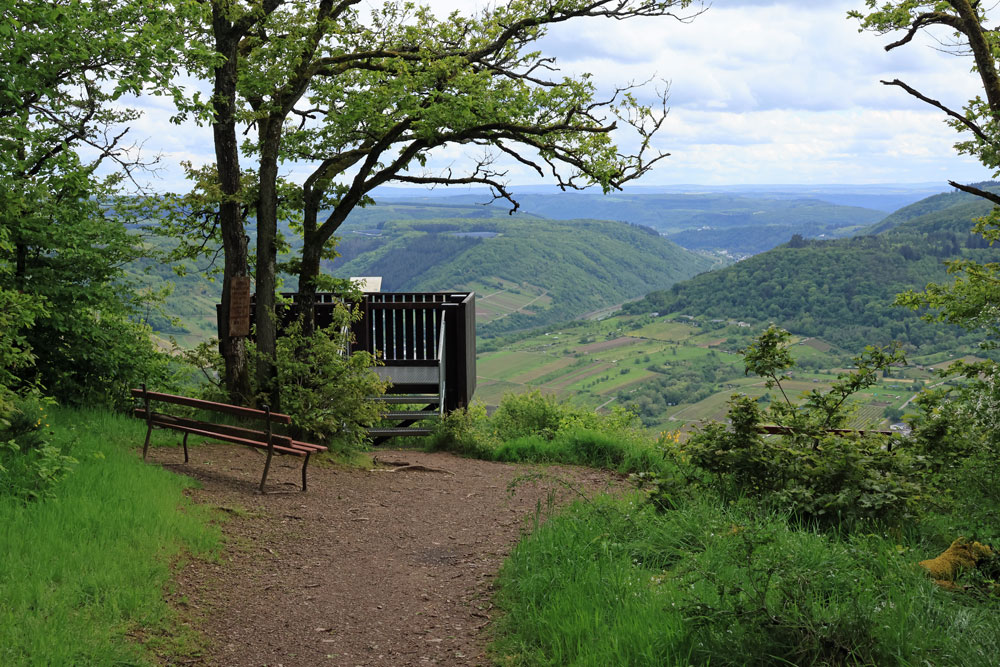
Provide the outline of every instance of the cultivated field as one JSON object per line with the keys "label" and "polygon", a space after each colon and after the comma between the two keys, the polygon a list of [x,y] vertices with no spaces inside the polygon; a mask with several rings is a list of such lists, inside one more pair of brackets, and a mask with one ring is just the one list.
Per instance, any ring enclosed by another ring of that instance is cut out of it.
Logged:
{"label": "cultivated field", "polygon": [[[762,378],[745,376],[740,351],[758,331],[731,323],[712,323],[707,326],[685,319],[615,316],[598,321],[580,322],[561,328],[535,332],[479,356],[477,399],[489,405],[497,405],[504,394],[537,390],[576,404],[605,410],[614,405],[628,406],[654,387],[671,386],[670,378],[682,377],[687,384],[697,368],[704,375],[715,375],[699,385],[702,395],[667,406],[657,418],[645,416],[652,429],[692,429],[707,421],[725,419],[728,402],[733,395],[742,393],[763,400],[784,400],[777,388],[767,389]],[[789,400],[798,401],[808,390],[828,391],[838,373],[843,373],[851,355],[819,339],[793,337],[791,351],[799,366],[782,383]],[[901,409],[933,377],[929,371],[912,365],[897,373],[906,377],[887,378],[852,399],[855,410],[851,423],[853,427],[887,426],[885,415],[890,408]],[[502,295],[487,294],[478,302],[509,303],[515,286],[506,286]],[[530,293],[521,293],[520,299],[529,299]]]}

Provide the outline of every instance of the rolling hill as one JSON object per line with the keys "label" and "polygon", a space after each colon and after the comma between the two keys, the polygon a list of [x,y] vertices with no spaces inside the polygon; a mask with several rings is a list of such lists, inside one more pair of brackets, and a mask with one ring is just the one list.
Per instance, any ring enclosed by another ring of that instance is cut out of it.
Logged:
{"label": "rolling hill", "polygon": [[[848,236],[882,219],[883,211],[803,196],[758,195],[715,192],[624,194],[569,193],[545,194],[528,192],[517,196],[521,206],[514,218],[537,217],[555,220],[589,219],[616,220],[650,227],[683,247],[694,250],[704,250],[741,257],[766,250],[786,241],[795,233],[811,238],[832,238]],[[351,214],[350,225],[375,226],[390,212],[392,219],[416,219],[433,217],[436,212],[440,218],[461,217],[486,218],[508,213],[510,205],[503,201],[484,206],[490,197],[481,194],[380,199],[378,206]]]}
{"label": "rolling hill", "polygon": [[397,221],[384,224],[377,235],[352,235],[341,242],[342,259],[327,267],[333,274],[344,277],[363,275],[382,276],[384,291],[433,291],[474,289],[480,294],[480,333],[485,335],[565,320],[632,299],[656,288],[663,288],[712,268],[717,262],[674,245],[651,229],[626,223],[589,220],[558,221],[527,218],[454,219]]}
{"label": "rolling hill", "polygon": [[[554,221],[528,217],[501,217],[429,219],[414,214],[399,220],[378,222],[378,227],[362,225],[350,227],[338,247],[341,257],[324,265],[324,270],[339,277],[382,276],[382,291],[439,291],[476,290],[480,335],[522,329],[570,319],[642,296],[652,290],[665,288],[720,264],[718,260],[682,249],[650,229],[625,223],[588,220]],[[182,347],[189,347],[215,334],[215,306],[219,298],[219,282],[211,282],[191,267],[180,277],[168,266],[146,259],[130,267],[133,278],[154,291],[173,286],[162,309],[151,309],[145,316],[158,334],[175,337]],[[284,276],[284,289],[295,289],[294,276]]]}
{"label": "rolling hill", "polygon": [[[868,344],[886,344],[895,340],[925,352],[955,347],[963,336],[961,331],[923,322],[914,313],[892,306],[896,293],[949,279],[943,261],[968,257],[982,261],[997,261],[1000,249],[989,248],[982,238],[969,233],[973,219],[990,208],[969,195],[955,193],[928,198],[898,211],[870,229],[873,234],[838,240],[797,240],[711,273],[648,295],[641,301],[626,305],[626,313],[658,312],[731,319],[761,323],[774,322],[802,335],[819,337],[841,347],[856,350]],[[972,344],[973,337],[966,337],[965,344]]]}

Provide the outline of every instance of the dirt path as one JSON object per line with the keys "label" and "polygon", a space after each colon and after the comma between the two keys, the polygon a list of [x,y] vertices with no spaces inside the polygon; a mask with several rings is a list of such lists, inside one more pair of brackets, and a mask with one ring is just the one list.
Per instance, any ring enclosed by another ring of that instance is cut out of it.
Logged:
{"label": "dirt path", "polygon": [[[191,493],[197,502],[219,507],[231,515],[223,528],[229,543],[220,563],[192,562],[178,572],[174,605],[210,638],[210,651],[199,660],[174,659],[191,664],[218,665],[467,665],[488,664],[484,629],[494,615],[490,604],[491,582],[504,557],[518,540],[539,503],[544,506],[553,491],[561,501],[573,496],[554,476],[592,492],[621,483],[605,473],[578,468],[513,466],[412,451],[378,451],[379,460],[445,470],[438,472],[415,468],[393,472],[311,466],[308,493],[296,492],[300,460],[277,458],[272,468],[268,496],[254,493],[263,462],[258,452],[224,445],[192,448],[191,464],[168,466],[201,481],[203,487]],[[178,449],[165,448],[151,451],[151,459],[168,465],[178,460]],[[513,496],[508,488],[513,481],[535,472],[543,478],[518,484]]]}

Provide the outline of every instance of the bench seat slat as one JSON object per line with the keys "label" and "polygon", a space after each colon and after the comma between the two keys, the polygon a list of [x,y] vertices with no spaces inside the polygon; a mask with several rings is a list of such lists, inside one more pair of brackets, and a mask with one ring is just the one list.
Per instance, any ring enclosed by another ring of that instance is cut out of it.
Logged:
{"label": "bench seat slat", "polygon": [[[141,389],[131,389],[132,396],[142,401],[142,405],[134,408],[133,415],[147,422],[146,436],[142,451],[143,461],[147,457],[151,434],[154,428],[164,428],[183,432],[184,462],[189,462],[187,442],[189,434],[265,450],[267,455],[259,486],[259,492],[264,493],[273,453],[297,455],[303,459],[301,489],[304,493],[307,488],[307,466],[312,454],[328,450],[326,446],[294,440],[292,436],[273,433],[270,423],[291,424],[291,416],[280,413],[275,413],[169,394],[147,391],[144,384]],[[257,430],[229,424],[209,422],[155,411],[149,404],[153,401],[189,407],[205,411],[265,421],[266,430]]]}
{"label": "bench seat slat", "polygon": [[[153,411],[152,415],[154,424],[167,428],[173,428],[175,424],[181,426],[224,434],[250,440],[257,440],[266,447],[266,432],[254,430],[226,424],[216,424],[160,413]],[[294,440],[290,436],[274,434],[275,445],[313,453],[327,451],[326,446]],[[138,418],[146,420],[146,412],[144,408],[134,408],[134,415]]]}
{"label": "bench seat slat", "polygon": [[[152,421],[153,425],[164,427],[179,431],[201,436],[256,448],[266,450],[268,449],[268,444],[255,440],[251,440],[210,430],[181,425],[173,422],[159,421],[154,417]],[[307,452],[300,449],[294,448],[288,446],[275,444],[273,451],[284,454],[290,454],[300,456],[304,456]]]}
{"label": "bench seat slat", "polygon": [[319,452],[327,451],[328,448],[325,446],[296,440],[292,442],[292,447],[298,447],[303,449],[314,453]]}
{"label": "bench seat slat", "polygon": [[[150,391],[145,394],[142,389],[132,389],[131,393],[134,398],[142,399],[146,394],[152,400],[205,410],[223,413],[235,416],[259,419],[263,420],[268,415],[265,411],[210,401]],[[273,422],[291,425],[291,417],[287,414],[272,412],[269,419]]]}
{"label": "bench seat slat", "polygon": [[[215,424],[161,413],[153,410],[153,423],[164,428],[171,428],[175,425],[221,433],[249,440],[258,440],[266,447],[267,434],[261,431],[224,424]],[[282,447],[288,447],[310,453],[325,452],[327,449],[325,445],[319,445],[299,440],[293,440],[290,436],[274,434],[275,444]],[[146,419],[146,408],[135,408],[135,416],[141,419]]]}

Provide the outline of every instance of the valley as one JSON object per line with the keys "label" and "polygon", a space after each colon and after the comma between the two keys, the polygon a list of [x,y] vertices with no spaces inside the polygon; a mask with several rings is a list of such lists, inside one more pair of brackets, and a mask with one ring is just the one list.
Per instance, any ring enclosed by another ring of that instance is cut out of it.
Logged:
{"label": "valley", "polygon": [[[344,225],[338,259],[324,268],[335,276],[382,275],[384,291],[475,290],[479,343],[477,400],[495,407],[506,393],[541,392],[579,406],[606,412],[618,407],[634,410],[650,430],[687,430],[724,417],[730,396],[743,393],[764,403],[781,397],[758,378],[745,375],[739,350],[772,322],[794,333],[792,352],[797,366],[784,387],[792,399],[809,390],[827,388],[865,345],[901,342],[911,363],[857,396],[852,426],[865,428],[895,423],[920,389],[941,381],[932,371],[955,357],[980,354],[975,337],[957,329],[922,321],[916,314],[892,305],[897,293],[948,278],[944,260],[962,258],[986,261],[997,252],[969,232],[970,220],[989,208],[967,194],[944,193],[915,201],[885,216],[856,218],[859,207],[804,200],[786,192],[784,198],[771,194],[636,195],[598,204],[586,195],[527,195],[525,209],[568,215],[613,204],[622,216],[649,222],[656,205],[672,220],[693,224],[711,214],[738,218],[737,207],[751,201],[764,208],[761,227],[736,225],[727,231],[688,228],[676,234],[716,233],[715,251],[684,249],[650,226],[588,219],[554,220],[523,212],[511,217],[501,207],[474,205],[472,196],[391,199],[359,212]],[[215,334],[214,305],[218,288],[191,268],[178,277],[149,261],[141,269],[175,288],[167,303],[174,320],[152,313],[149,320],[160,334],[186,348]],[[794,233],[779,245],[734,263],[722,257],[736,248],[721,248],[734,230],[760,241],[777,222],[789,222]],[[809,239],[810,229],[846,221],[845,238]],[[842,208],[828,223],[811,215]]]}

